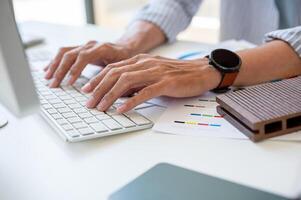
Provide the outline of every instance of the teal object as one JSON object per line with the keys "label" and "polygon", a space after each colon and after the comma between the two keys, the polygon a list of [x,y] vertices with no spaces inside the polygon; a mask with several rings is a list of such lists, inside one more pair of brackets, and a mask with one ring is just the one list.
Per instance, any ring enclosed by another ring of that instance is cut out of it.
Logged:
{"label": "teal object", "polygon": [[110,196],[109,200],[288,200],[286,198],[262,191],[234,183],[221,179],[210,176],[165,163],[163,163],[155,166],[116,192]]}

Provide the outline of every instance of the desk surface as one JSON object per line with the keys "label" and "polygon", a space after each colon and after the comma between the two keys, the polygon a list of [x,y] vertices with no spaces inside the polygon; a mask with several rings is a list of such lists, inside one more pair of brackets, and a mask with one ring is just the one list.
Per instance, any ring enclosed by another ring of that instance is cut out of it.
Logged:
{"label": "desk surface", "polygon": [[[4,113],[9,119],[9,125],[0,131],[0,199],[7,200],[42,200],[65,199],[80,200],[84,199],[95,200],[105,199],[114,191],[159,162],[167,162],[236,182],[284,195],[294,195],[301,184],[297,185],[297,179],[301,180],[300,175],[301,143],[291,142],[267,141],[255,144],[247,140],[237,140],[181,136],[162,134],[148,130],[113,136],[85,142],[71,144],[64,142],[46,122],[38,114],[22,119],[17,119],[0,106],[0,113]],[[107,40],[111,41],[119,35],[113,32],[93,27],[69,27],[37,23],[27,23],[22,26],[23,32],[45,35],[51,47],[56,48],[61,45],[80,44],[88,39]],[[185,50],[205,47],[199,44],[184,42],[179,42],[173,45],[168,45],[156,51],[161,54],[165,55]],[[143,113],[155,122],[164,109],[155,107],[143,110]]]}

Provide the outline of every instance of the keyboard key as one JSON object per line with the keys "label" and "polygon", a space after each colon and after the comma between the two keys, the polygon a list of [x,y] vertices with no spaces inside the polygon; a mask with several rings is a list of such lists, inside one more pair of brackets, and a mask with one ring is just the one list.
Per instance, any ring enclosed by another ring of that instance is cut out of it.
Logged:
{"label": "keyboard key", "polygon": [[64,108],[60,108],[56,110],[60,113],[66,113],[71,112],[71,109],[66,107]]}
{"label": "keyboard key", "polygon": [[40,93],[42,96],[53,95],[52,92],[48,91],[41,91]]}
{"label": "keyboard key", "polygon": [[63,102],[59,99],[50,99],[48,102],[51,104],[55,104]]}
{"label": "keyboard key", "polygon": [[73,104],[78,103],[73,99],[66,99],[68,100],[64,100],[62,101],[66,104]]}
{"label": "keyboard key", "polygon": [[81,106],[85,106],[86,105],[86,101],[81,101],[83,102],[79,102],[79,103]]}
{"label": "keyboard key", "polygon": [[83,97],[81,96],[83,95],[78,92],[74,93],[70,93],[70,95],[76,99],[76,98],[81,97]]}
{"label": "keyboard key", "polygon": [[59,104],[53,104],[53,107],[57,109],[60,108],[65,108],[66,106],[66,105],[62,103],[57,103]]}
{"label": "keyboard key", "polygon": [[75,126],[73,127],[77,129],[84,128],[88,127],[87,124],[86,124],[83,122],[76,122],[78,123],[74,123],[71,125]]}
{"label": "keyboard key", "polygon": [[78,129],[78,131],[79,131],[81,135],[90,135],[94,133],[94,131],[90,128],[81,128],[83,129]]}
{"label": "keyboard key", "polygon": [[58,97],[52,94],[49,95],[45,95],[44,98],[47,100],[56,99]]}
{"label": "keyboard key", "polygon": [[69,96],[64,94],[65,95],[59,95],[59,98],[62,100],[68,100],[73,99],[73,98]]}
{"label": "keyboard key", "polygon": [[142,109],[154,106],[155,105],[147,103],[143,103],[139,105],[134,108],[134,109],[139,110],[137,109]]}
{"label": "keyboard key", "polygon": [[151,122],[141,115],[135,112],[131,111],[128,111],[130,112],[124,113],[124,114],[135,123],[138,125],[143,125],[150,124]]}
{"label": "keyboard key", "polygon": [[62,119],[62,116],[59,114],[51,114],[51,115],[55,120],[60,119]]}
{"label": "keyboard key", "polygon": [[63,125],[62,124],[62,128],[66,131],[73,130],[73,127],[71,125],[67,124]]}
{"label": "keyboard key", "polygon": [[47,101],[43,99],[44,100],[40,100],[40,102],[43,106],[43,104],[48,104],[48,102]]}
{"label": "keyboard key", "polygon": [[95,131],[99,133],[103,132],[107,132],[108,131],[106,127],[100,122],[98,123],[90,124],[90,125]]}
{"label": "keyboard key", "polygon": [[90,109],[90,113],[94,115],[102,115],[106,113],[99,111],[95,109],[91,110]]}
{"label": "keyboard key", "polygon": [[78,109],[73,109],[74,112],[78,114],[81,113],[85,113],[88,111],[84,108],[76,108]]}
{"label": "keyboard key", "polygon": [[102,121],[106,126],[112,130],[122,129],[120,128],[122,128],[120,124],[118,124],[115,120],[111,119],[107,119]]}
{"label": "keyboard key", "polygon": [[78,116],[76,114],[72,112],[67,112],[69,113],[62,113],[63,117],[66,118],[70,118]]}
{"label": "keyboard key", "polygon": [[63,119],[59,119],[55,121],[60,125],[68,124],[67,120]]}
{"label": "keyboard key", "polygon": [[84,121],[89,124],[95,123],[100,121],[98,120],[94,117],[90,117],[88,118],[84,118]]}
{"label": "keyboard key", "polygon": [[42,107],[47,110],[48,109],[52,108],[52,106],[51,105],[47,103],[48,104],[43,104]]}
{"label": "keyboard key", "polygon": [[79,102],[86,101],[87,101],[88,98],[84,96],[79,96],[81,97],[76,97],[75,100]]}
{"label": "keyboard key", "polygon": [[96,117],[97,119],[102,121],[103,120],[107,119],[111,119],[111,117],[105,114],[101,115],[97,115]]}
{"label": "keyboard key", "polygon": [[81,121],[83,120],[78,117],[74,117],[66,119],[71,123],[72,123],[83,122]]}
{"label": "keyboard key", "polygon": [[52,108],[50,109],[49,109],[46,111],[50,114],[54,114],[58,112],[54,109]]}
{"label": "keyboard key", "polygon": [[78,131],[74,130],[73,130],[66,131],[67,134],[72,137],[79,137],[80,135]]}
{"label": "keyboard key", "polygon": [[76,103],[74,104],[67,105],[72,109],[81,108],[82,106],[80,104]]}
{"label": "keyboard key", "polygon": [[119,123],[123,126],[127,128],[130,127],[134,127],[135,125],[133,122],[123,115],[113,115],[112,118],[113,118]]}
{"label": "keyboard key", "polygon": [[80,118],[88,118],[94,116],[92,115],[88,112],[85,113],[82,113],[78,114]]}
{"label": "keyboard key", "polygon": [[116,109],[115,109],[112,107],[110,107],[105,113],[112,116],[113,115],[117,115],[120,113],[117,113]]}

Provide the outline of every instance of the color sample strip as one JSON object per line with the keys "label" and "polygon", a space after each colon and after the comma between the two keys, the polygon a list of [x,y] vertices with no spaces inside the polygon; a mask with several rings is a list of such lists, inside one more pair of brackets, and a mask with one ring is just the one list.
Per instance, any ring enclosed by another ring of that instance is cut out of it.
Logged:
{"label": "color sample strip", "polygon": [[223,118],[223,116],[216,115],[202,114],[196,113],[192,113],[189,115],[196,116],[208,117],[213,118]]}
{"label": "color sample strip", "polygon": [[206,102],[216,102],[216,100],[212,99],[199,99],[199,101]]}
{"label": "color sample strip", "polygon": [[201,123],[190,121],[174,121],[174,123],[185,124],[193,125],[206,126],[217,127],[221,127],[221,125],[219,124],[213,124]]}
{"label": "color sample strip", "polygon": [[187,105],[183,105],[187,107],[192,107],[205,108],[205,106],[198,105],[194,105],[186,104]]}

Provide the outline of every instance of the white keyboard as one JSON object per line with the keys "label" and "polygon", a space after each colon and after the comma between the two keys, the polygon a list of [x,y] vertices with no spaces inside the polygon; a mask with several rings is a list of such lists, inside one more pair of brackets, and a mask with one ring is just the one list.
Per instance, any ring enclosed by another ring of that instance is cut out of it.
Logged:
{"label": "white keyboard", "polygon": [[153,127],[153,123],[148,119],[134,110],[123,114],[118,114],[116,111],[116,107],[122,103],[120,100],[117,100],[113,106],[106,112],[101,112],[95,109],[89,109],[84,106],[90,95],[80,92],[80,88],[88,81],[82,78],[77,81],[74,86],[62,86],[59,88],[51,88],[47,87],[48,81],[43,78],[43,73],[39,72],[33,72],[33,76],[37,91],[40,101],[43,115],[58,131],[64,139],[70,142],[74,142],[111,135],[130,132],[149,128]]}

